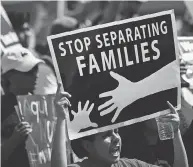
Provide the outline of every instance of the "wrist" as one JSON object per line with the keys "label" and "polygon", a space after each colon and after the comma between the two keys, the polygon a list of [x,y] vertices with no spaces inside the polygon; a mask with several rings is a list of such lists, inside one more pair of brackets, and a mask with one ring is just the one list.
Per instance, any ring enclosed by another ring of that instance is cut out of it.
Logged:
{"label": "wrist", "polygon": [[181,134],[180,129],[179,128],[178,130],[174,131],[174,138],[182,135]]}

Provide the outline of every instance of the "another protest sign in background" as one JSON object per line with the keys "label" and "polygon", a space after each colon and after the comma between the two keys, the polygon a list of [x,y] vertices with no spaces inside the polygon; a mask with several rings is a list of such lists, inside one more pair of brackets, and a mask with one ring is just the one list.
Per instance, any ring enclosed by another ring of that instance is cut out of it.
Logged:
{"label": "another protest sign in background", "polygon": [[170,101],[175,106],[180,107],[180,95],[179,97],[180,82],[179,61],[176,55],[178,51],[177,39],[175,25],[175,20],[173,10],[121,21],[96,26],[55,35],[47,37],[58,80],[63,83],[64,89],[73,95],[71,99],[72,107],[68,124],[69,136],[71,140],[88,135],[114,128],[124,126],[155,117],[168,112],[168,107],[166,101]]}
{"label": "another protest sign in background", "polygon": [[[33,130],[26,143],[26,147],[28,154],[30,162],[31,167],[50,167],[51,165],[51,156],[53,137],[55,128],[56,118],[54,104],[53,100],[54,96],[52,95],[48,95],[44,96],[40,95],[28,95],[26,96],[18,96],[17,98],[19,107],[21,112],[20,117],[22,116],[24,120],[25,121],[29,122],[32,127],[32,131]],[[67,148],[69,148],[69,145],[67,145]],[[69,152],[70,154],[70,150],[66,150]]]}

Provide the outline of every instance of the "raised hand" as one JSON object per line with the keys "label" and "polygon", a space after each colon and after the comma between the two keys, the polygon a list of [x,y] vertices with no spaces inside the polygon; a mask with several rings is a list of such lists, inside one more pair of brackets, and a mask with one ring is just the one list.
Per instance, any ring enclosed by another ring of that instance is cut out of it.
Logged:
{"label": "raised hand", "polygon": [[70,94],[66,92],[62,92],[61,89],[61,83],[58,83],[58,86],[56,94],[54,101],[56,111],[57,115],[58,118],[61,119],[66,119],[67,115],[66,111],[65,109],[69,106],[71,106],[70,101],[67,99],[71,97],[71,95]]}
{"label": "raised hand", "polygon": [[20,142],[27,139],[28,135],[32,132],[32,129],[29,123],[27,122],[22,122],[20,123],[16,126],[12,135],[12,136],[15,140],[16,141]]}
{"label": "raised hand", "polygon": [[171,113],[161,116],[160,116],[159,120],[163,122],[170,122],[172,124],[174,131],[175,134],[179,129],[180,123],[180,119],[177,111],[175,107],[168,101],[167,102],[167,103],[171,112]]}
{"label": "raised hand", "polygon": [[[98,107],[98,111],[103,110],[103,111],[100,112],[100,115],[103,116],[110,113],[114,110],[116,109],[116,111],[111,121],[111,122],[115,122],[121,111],[128,105],[132,103],[136,100],[137,100],[137,96],[135,96],[137,87],[136,88],[136,84],[130,81],[116,73],[111,71],[110,74],[113,78],[119,82],[119,84],[116,89],[103,93],[99,95],[99,98],[107,97],[111,96],[112,98],[103,104]],[[103,109],[106,108],[107,106],[108,108],[104,110]]]}
{"label": "raised hand", "polygon": [[74,117],[72,121],[69,121],[68,119],[68,128],[69,130],[73,130],[74,133],[78,133],[81,129],[84,129],[90,127],[97,127],[99,126],[95,123],[91,122],[90,118],[89,117],[90,114],[94,107],[94,103],[91,104],[89,108],[89,100],[87,100],[83,108],[82,108],[80,100],[78,103],[78,110],[77,114],[76,112],[72,110],[71,112]]}

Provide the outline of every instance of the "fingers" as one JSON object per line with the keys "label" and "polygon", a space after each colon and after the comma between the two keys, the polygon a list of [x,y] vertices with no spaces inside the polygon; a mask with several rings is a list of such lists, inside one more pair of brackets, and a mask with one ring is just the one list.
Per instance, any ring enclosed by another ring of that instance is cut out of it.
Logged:
{"label": "fingers", "polygon": [[163,115],[158,118],[160,119],[165,118],[172,119],[177,117],[176,114],[165,114],[167,115]]}
{"label": "fingers", "polygon": [[59,94],[63,97],[71,98],[71,95],[67,92],[62,92]]}
{"label": "fingers", "polygon": [[125,79],[125,78],[118,74],[112,71],[110,71],[110,75],[116,80],[119,81],[123,79]]}
{"label": "fingers", "polygon": [[112,112],[113,110],[117,108],[114,104],[113,105],[105,110],[100,112],[100,116],[103,116]]}
{"label": "fingers", "polygon": [[31,125],[27,122],[23,121],[24,122],[20,122],[15,128],[17,130],[24,126],[28,126],[27,127]]}
{"label": "fingers", "polygon": [[32,129],[29,123],[27,122],[21,122],[20,124],[15,127],[16,131],[22,136],[25,136],[31,133],[32,131]]}
{"label": "fingers", "polygon": [[95,128],[99,126],[97,125],[99,124],[93,123],[92,122],[90,126]]}
{"label": "fingers", "polygon": [[98,107],[98,109],[99,111],[104,109],[104,108],[109,106],[109,105],[113,104],[113,100],[111,99],[107,101]]}
{"label": "fingers", "polygon": [[62,97],[60,96],[65,97],[63,96],[70,98],[72,96],[67,92],[62,92],[61,89],[62,84],[60,83],[58,83],[57,91],[56,92],[56,96]]}
{"label": "fingers", "polygon": [[71,111],[72,115],[75,116],[76,114],[76,112],[72,110]]}
{"label": "fingers", "polygon": [[167,103],[170,109],[171,113],[176,114],[177,114],[177,112],[174,106],[168,101],[167,102]]}
{"label": "fingers", "polygon": [[115,122],[121,111],[121,109],[117,109],[111,121],[113,124]]}
{"label": "fingers", "polygon": [[82,111],[81,106],[81,101],[79,101],[78,104],[78,112]]}
{"label": "fingers", "polygon": [[24,130],[20,131],[20,134],[24,136],[29,134],[33,131],[32,130],[31,128],[26,128],[28,129],[22,129]]}
{"label": "fingers", "polygon": [[87,109],[89,104],[89,100],[87,100],[82,111],[87,111]]}
{"label": "fingers", "polygon": [[56,103],[61,106],[68,105],[66,106],[71,106],[71,104],[69,100],[65,97],[62,98]]}
{"label": "fingers", "polygon": [[112,91],[107,91],[109,92],[102,93],[99,95],[99,99],[100,98],[111,96],[112,98]]}
{"label": "fingers", "polygon": [[164,118],[159,118],[160,123],[161,122],[164,122],[177,121],[179,120],[179,117],[171,117],[173,118],[166,117],[162,117]]}
{"label": "fingers", "polygon": [[88,110],[89,115],[90,114],[94,107],[94,103],[93,102]]}

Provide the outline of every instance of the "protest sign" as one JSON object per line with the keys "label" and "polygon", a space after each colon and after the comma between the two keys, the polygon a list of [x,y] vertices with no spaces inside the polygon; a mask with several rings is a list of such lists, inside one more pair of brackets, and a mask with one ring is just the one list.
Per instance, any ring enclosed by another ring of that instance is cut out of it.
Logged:
{"label": "protest sign", "polygon": [[40,95],[29,95],[25,96],[17,96],[18,104],[21,113],[19,114],[21,118],[28,122],[29,122],[32,127],[32,131],[33,130],[26,143],[26,147],[31,167],[50,167],[51,165],[51,153],[52,149],[53,135],[54,133],[56,120],[54,104],[53,99],[54,97],[51,95],[42,96]]}
{"label": "protest sign", "polygon": [[47,38],[55,68],[58,80],[63,83],[63,88],[72,95],[71,101],[72,107],[69,114],[68,125],[69,136],[71,140],[99,132],[132,124],[141,121],[156,117],[162,114],[169,112],[166,101],[170,101],[175,106],[180,107],[180,82],[179,61],[176,55],[178,51],[177,39],[174,14],[172,10],[129,19],[82,29],[50,36]]}
{"label": "protest sign", "polygon": [[0,4],[1,14],[1,41],[0,45],[1,51],[1,56],[3,51],[4,53],[8,48],[21,47],[21,43],[20,45],[18,37],[17,35],[13,29],[10,21],[6,13],[6,12],[2,6]]}

